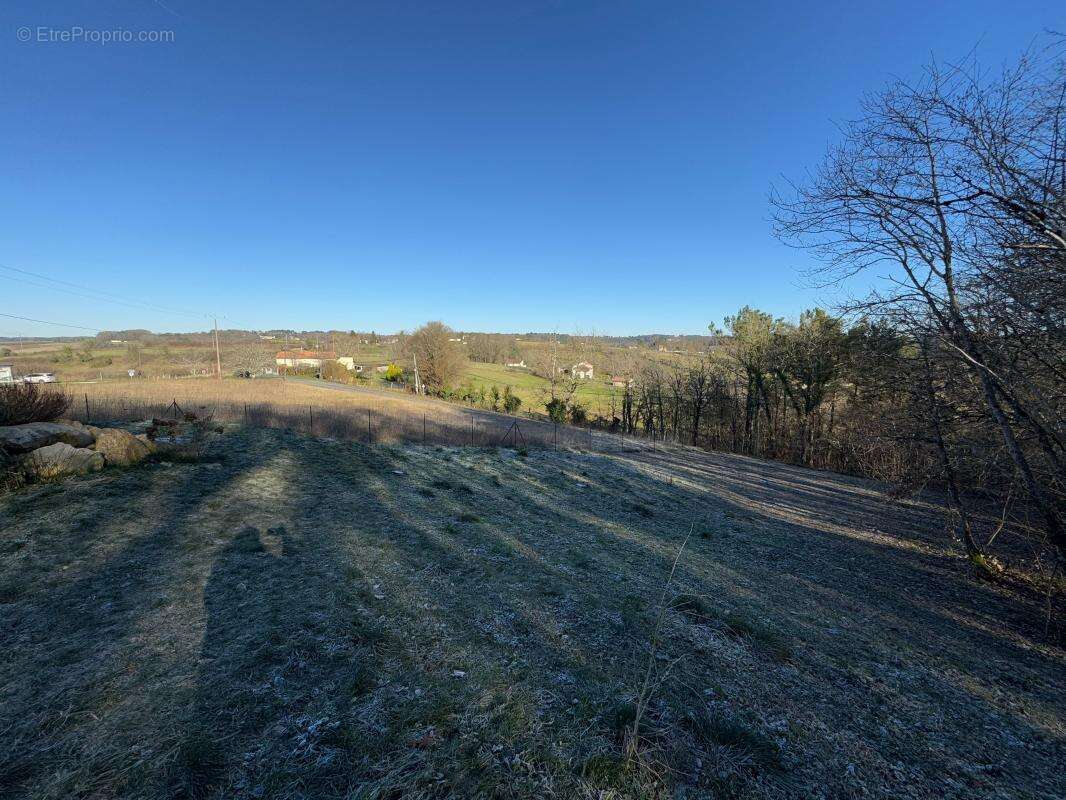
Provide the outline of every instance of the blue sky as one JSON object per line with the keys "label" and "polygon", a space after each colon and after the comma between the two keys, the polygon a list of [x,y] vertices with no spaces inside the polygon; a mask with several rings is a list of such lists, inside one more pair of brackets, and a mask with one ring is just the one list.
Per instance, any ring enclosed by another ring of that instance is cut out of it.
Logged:
{"label": "blue sky", "polygon": [[[31,285],[26,275],[0,269],[0,311],[93,328],[203,329],[199,317],[148,310],[137,303],[222,316],[224,326],[397,330],[438,318],[466,330],[700,333],[745,302],[788,317],[828,296],[801,286],[806,256],[781,246],[771,237],[766,198],[771,183],[813,167],[835,134],[835,122],[855,116],[860,95],[896,76],[913,76],[931,54],[950,60],[974,47],[989,65],[1014,57],[1046,29],[1066,29],[1066,13],[1057,2],[848,3],[574,2],[193,2],[186,0],[5,3],[0,11],[0,264],[111,292],[135,307]],[[173,31],[173,42],[47,41],[78,26],[87,31]],[[42,335],[78,332],[0,317],[0,334]]]}

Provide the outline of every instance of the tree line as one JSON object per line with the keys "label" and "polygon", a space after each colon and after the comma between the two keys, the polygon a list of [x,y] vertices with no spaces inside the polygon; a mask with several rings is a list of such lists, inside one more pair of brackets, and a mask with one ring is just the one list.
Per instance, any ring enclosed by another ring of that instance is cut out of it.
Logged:
{"label": "tree line", "polygon": [[975,562],[988,564],[987,545],[974,534],[974,496],[997,501],[1008,517],[1053,547],[1060,565],[1066,558],[1063,464],[1066,459],[1066,141],[1066,78],[1061,39],[991,74],[972,59],[956,66],[930,65],[917,83],[897,82],[864,100],[864,117],[844,127],[841,141],[807,180],[773,193],[776,233],[787,243],[813,251],[820,266],[811,274],[830,283],[872,272],[870,294],[842,309],[843,319],[815,309],[793,325],[748,307],[726,320],[730,340],[694,367],[674,370],[649,363],[636,378],[613,425],[722,449],[881,478],[914,488],[933,481],[947,490],[956,533]]}

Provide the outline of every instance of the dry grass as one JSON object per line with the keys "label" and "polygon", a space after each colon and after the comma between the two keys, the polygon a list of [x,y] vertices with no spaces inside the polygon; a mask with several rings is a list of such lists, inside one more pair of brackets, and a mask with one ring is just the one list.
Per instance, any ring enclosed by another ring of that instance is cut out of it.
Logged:
{"label": "dry grass", "polygon": [[[964,559],[944,547],[936,518],[927,508],[891,503],[870,483],[727,455],[631,453],[607,457],[560,453],[329,442],[275,430],[238,429],[209,443],[198,462],[158,464],[21,490],[0,499],[0,733],[0,796],[14,800],[66,798],[630,798],[705,797],[1033,798],[1062,796],[1064,653],[1034,622],[1037,601],[973,579]],[[676,665],[648,697],[637,758],[624,759],[625,731],[634,719],[663,586],[682,540],[695,527],[673,579],[678,596],[660,621],[656,662]]]}
{"label": "dry grass", "polygon": [[[585,430],[465,408],[396,391],[352,390],[334,385],[288,380],[199,380],[155,381],[140,380],[81,385],[74,394],[73,416],[86,421],[127,421],[174,414],[173,401],[183,410],[210,414],[222,421],[240,422],[259,427],[284,428],[339,439],[368,442],[408,442],[428,444],[483,446],[570,447],[588,449],[593,442],[617,448],[616,437],[592,436]],[[518,432],[511,428],[517,418]]]}

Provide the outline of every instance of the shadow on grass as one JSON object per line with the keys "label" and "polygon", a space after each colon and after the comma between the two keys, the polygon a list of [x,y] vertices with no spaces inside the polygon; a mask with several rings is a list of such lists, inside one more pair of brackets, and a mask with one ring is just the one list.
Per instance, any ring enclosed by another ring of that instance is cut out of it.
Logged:
{"label": "shadow on grass", "polygon": [[[5,579],[32,560],[35,571],[6,604],[0,643],[12,657],[0,673],[9,692],[0,715],[10,746],[0,760],[0,787],[8,797],[224,797],[576,796],[608,789],[623,798],[720,791],[787,791],[790,768],[845,796],[847,762],[872,775],[891,775],[893,759],[922,774],[923,791],[958,773],[946,752],[927,757],[929,718],[959,759],[978,760],[985,746],[966,734],[994,723],[1025,745],[1011,755],[1023,786],[1036,786],[1060,747],[1042,724],[1010,711],[1020,701],[1054,706],[1061,659],[1011,638],[995,622],[1010,600],[970,583],[941,556],[907,546],[910,536],[933,536],[917,514],[877,506],[892,536],[864,536],[871,513],[869,487],[774,473],[730,461],[649,465],[671,471],[673,484],[648,471],[648,462],[535,452],[523,459],[491,450],[442,450],[327,443],[261,430],[234,436],[222,464],[155,468],[151,480],[112,473],[48,493],[50,533],[34,543],[33,503],[3,500],[24,545],[4,563]],[[679,661],[649,708],[650,741],[669,770],[662,779],[619,761],[616,709],[633,699],[647,650],[648,630],[669,564],[694,521],[709,533],[688,540],[662,654]],[[874,796],[904,795],[915,786],[884,777]],[[903,725],[885,741],[877,731],[894,718]],[[986,618],[988,629],[958,621],[963,614]],[[846,742],[827,736],[825,730],[847,730]],[[791,713],[780,728],[766,721]]]}

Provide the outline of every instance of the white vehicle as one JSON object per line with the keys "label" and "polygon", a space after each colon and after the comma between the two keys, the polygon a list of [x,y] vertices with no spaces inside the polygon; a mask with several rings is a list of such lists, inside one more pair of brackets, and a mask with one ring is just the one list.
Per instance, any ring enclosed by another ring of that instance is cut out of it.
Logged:
{"label": "white vehicle", "polygon": [[25,383],[54,383],[57,381],[55,373],[49,372],[42,372],[40,373],[33,373],[27,374],[21,379]]}

